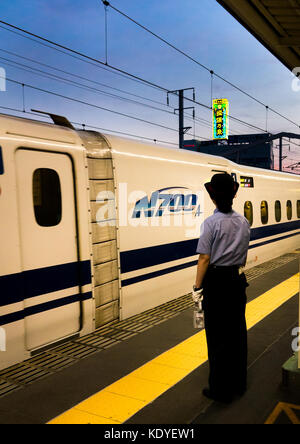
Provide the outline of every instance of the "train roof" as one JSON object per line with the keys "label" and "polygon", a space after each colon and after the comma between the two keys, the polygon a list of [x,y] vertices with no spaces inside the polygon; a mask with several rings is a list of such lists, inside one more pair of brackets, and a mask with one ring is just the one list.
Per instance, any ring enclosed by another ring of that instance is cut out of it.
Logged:
{"label": "train roof", "polygon": [[259,168],[237,164],[225,158],[198,152],[194,152],[182,149],[166,147],[159,145],[155,145],[121,137],[104,134],[102,134],[107,140],[113,151],[114,152],[129,156],[154,157],[167,161],[194,164],[197,166],[207,166],[208,163],[212,168],[216,170],[224,168],[230,168],[235,171],[239,171],[243,174],[252,174],[258,176],[262,176],[274,178],[286,178],[288,177],[297,181],[300,181],[300,176],[295,174]]}
{"label": "train roof", "polygon": [[0,114],[0,135],[18,136],[25,137],[31,137],[74,145],[83,145],[75,131],[69,128],[47,123],[37,120],[28,119],[28,118],[12,116],[4,114]]}
{"label": "train roof", "polygon": [[[168,147],[157,144],[152,144],[123,137],[102,133],[98,133],[106,139],[113,152],[133,157],[156,158],[168,162],[175,162],[199,166],[205,166],[210,165],[212,169],[219,170],[223,168],[227,168],[244,173],[268,177],[289,177],[300,182],[300,176],[290,173],[258,168],[237,164],[225,158],[217,156],[175,148]],[[4,114],[0,114],[0,135],[31,137],[68,144],[75,146],[82,146],[83,142],[80,136],[81,131],[54,124],[22,117],[18,117]],[[95,131],[86,131],[85,133],[95,133]]]}

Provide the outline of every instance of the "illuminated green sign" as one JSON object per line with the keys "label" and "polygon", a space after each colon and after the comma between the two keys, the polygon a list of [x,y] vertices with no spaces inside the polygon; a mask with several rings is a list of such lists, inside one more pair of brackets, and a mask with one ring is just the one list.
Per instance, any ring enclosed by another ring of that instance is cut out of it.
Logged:
{"label": "illuminated green sign", "polygon": [[229,103],[227,99],[217,99],[213,101],[213,139],[221,140],[228,139],[229,133]]}

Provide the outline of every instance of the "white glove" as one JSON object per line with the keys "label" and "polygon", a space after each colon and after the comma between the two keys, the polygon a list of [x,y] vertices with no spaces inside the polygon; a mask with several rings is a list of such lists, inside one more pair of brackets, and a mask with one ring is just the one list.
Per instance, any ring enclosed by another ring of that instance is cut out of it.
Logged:
{"label": "white glove", "polygon": [[193,301],[196,305],[197,304],[201,301],[203,300],[203,289],[201,289],[197,291],[193,290],[192,295]]}

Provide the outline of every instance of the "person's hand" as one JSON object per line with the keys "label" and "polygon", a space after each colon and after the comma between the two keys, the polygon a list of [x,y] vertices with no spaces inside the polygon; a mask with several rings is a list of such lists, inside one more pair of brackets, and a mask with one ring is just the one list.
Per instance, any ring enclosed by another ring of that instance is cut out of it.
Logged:
{"label": "person's hand", "polygon": [[203,298],[203,289],[196,289],[194,286],[192,294],[193,302],[196,304],[200,302]]}

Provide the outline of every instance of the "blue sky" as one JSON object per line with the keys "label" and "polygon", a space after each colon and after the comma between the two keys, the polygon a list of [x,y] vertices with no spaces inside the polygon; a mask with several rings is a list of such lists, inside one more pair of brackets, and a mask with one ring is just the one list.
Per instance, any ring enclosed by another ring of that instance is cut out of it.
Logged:
{"label": "blue sky", "polygon": [[[214,0],[112,0],[111,3],[208,67],[288,117],[299,122],[300,108],[300,92],[294,92],[291,87],[293,77],[290,72]],[[88,82],[0,51],[0,57],[74,80],[102,91],[110,92],[134,99],[128,92],[160,102],[156,104],[142,99],[135,99],[160,108],[155,110],[107,96],[95,91],[87,90],[21,70],[0,58],[0,66],[6,69],[7,77],[101,106],[163,125],[176,130],[178,125],[178,117],[164,111],[173,111],[166,107],[166,95],[161,92],[82,62],[0,28],[0,49],[49,65],[105,85]],[[196,100],[210,106],[211,92],[210,74],[113,11],[108,9],[108,60],[110,64],[172,90],[181,88],[196,87]],[[0,7],[0,18],[5,21],[87,54],[92,57],[105,61],[104,7],[101,0],[12,0],[2,0]],[[176,131],[161,128],[35,91],[25,88],[25,102],[27,110],[34,108],[61,114],[74,121],[176,143],[178,139]],[[213,94],[215,98],[228,97],[232,115],[261,128],[266,129],[266,113],[263,107],[255,103],[219,80],[215,80]],[[22,108],[22,87],[8,83],[6,92],[1,94],[1,106]],[[204,120],[196,121],[195,134],[205,138],[211,138],[211,112],[196,106],[196,117]],[[271,132],[290,131],[297,132],[297,128],[270,113],[267,127]],[[259,131],[231,122],[232,134]],[[291,146],[290,160],[299,160],[295,146]],[[126,91],[122,93],[110,90],[107,86]],[[176,99],[172,98],[170,106],[177,107]],[[192,121],[187,120],[186,125],[194,126]]]}

